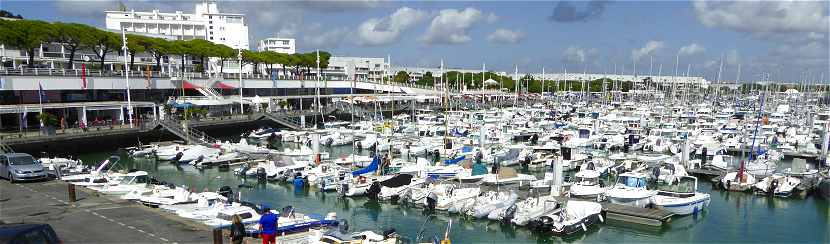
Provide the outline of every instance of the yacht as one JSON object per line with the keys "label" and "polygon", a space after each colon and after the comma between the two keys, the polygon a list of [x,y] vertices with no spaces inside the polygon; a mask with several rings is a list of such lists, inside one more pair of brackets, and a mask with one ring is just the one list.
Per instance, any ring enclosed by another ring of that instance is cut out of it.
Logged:
{"label": "yacht", "polygon": [[671,181],[657,180],[657,195],[653,196],[654,204],[659,208],[665,209],[677,215],[684,215],[695,214],[707,208],[710,202],[710,195],[706,193],[697,192],[698,178],[691,176],[681,176],[677,179]]}

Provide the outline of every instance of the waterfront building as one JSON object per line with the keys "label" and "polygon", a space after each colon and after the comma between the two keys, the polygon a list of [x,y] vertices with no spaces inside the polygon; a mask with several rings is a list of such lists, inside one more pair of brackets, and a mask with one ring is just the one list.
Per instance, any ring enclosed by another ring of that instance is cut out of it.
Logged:
{"label": "waterfront building", "polygon": [[269,51],[286,54],[296,54],[296,40],[293,38],[267,38],[260,41],[258,47],[258,51]]}
{"label": "waterfront building", "polygon": [[221,13],[215,1],[205,1],[196,4],[194,13],[190,14],[179,10],[172,13],[164,13],[156,9],[149,12],[142,12],[133,10],[127,11],[106,11],[106,28],[114,31],[126,30],[133,33],[166,36],[176,40],[183,40],[202,39],[234,48],[249,49],[248,28],[245,24],[245,14]]}

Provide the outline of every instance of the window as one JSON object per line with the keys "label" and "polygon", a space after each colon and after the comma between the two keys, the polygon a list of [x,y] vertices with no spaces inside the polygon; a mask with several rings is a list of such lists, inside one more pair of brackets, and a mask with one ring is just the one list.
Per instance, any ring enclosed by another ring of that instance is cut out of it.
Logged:
{"label": "window", "polygon": [[213,16],[209,16],[209,19],[212,19]]}
{"label": "window", "polygon": [[214,22],[210,21],[209,20],[209,24],[212,24]]}
{"label": "window", "polygon": [[240,218],[243,219],[247,219],[252,217],[252,214],[250,212],[247,212],[240,214]]}
{"label": "window", "polygon": [[212,40],[215,38],[211,37],[208,39]]}
{"label": "window", "polygon": [[213,31],[210,31],[210,35],[213,35]]}
{"label": "window", "polygon": [[212,31],[213,27],[214,26],[209,26],[209,30],[210,28]]}

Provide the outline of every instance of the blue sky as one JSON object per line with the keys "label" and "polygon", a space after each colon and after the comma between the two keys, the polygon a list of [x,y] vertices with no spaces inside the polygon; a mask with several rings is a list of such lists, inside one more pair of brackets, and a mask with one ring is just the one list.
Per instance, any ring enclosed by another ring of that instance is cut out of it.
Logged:
{"label": "blue sky", "polygon": [[[262,38],[276,36],[297,38],[299,51],[328,50],[339,56],[361,56],[384,57],[391,54],[393,65],[437,67],[442,59],[451,67],[479,69],[484,61],[488,68],[511,72],[516,64],[521,72],[541,72],[542,66],[549,72],[562,72],[565,67],[570,72],[613,72],[615,63],[618,73],[632,74],[636,59],[638,74],[648,74],[651,60],[653,73],[657,74],[659,65],[663,65],[662,74],[674,74],[675,58],[679,56],[680,73],[684,73],[691,65],[691,75],[716,79],[720,61],[724,63],[723,80],[735,80],[737,68],[741,64],[742,80],[757,80],[760,73],[768,72],[773,80],[819,80],[823,72],[824,80],[830,78],[828,59],[828,31],[830,27],[828,2],[785,1],[741,2],[634,1],[613,2],[601,1],[547,1],[517,2],[513,1],[459,2],[299,1],[229,1],[219,1],[220,11],[246,14],[252,44]],[[104,25],[104,9],[116,9],[117,1],[28,1],[0,0],[0,8],[22,15],[26,18],[85,23],[100,27]],[[127,7],[139,11],[153,10],[193,12],[193,1],[146,1],[123,1]]]}

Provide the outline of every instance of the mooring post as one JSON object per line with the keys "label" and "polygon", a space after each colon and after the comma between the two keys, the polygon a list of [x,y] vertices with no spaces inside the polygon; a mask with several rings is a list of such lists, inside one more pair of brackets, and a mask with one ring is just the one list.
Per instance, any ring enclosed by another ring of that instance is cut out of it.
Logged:
{"label": "mooring post", "polygon": [[214,228],[212,231],[213,235],[213,243],[216,244],[222,244],[223,242],[222,229],[218,228]]}
{"label": "mooring post", "polygon": [[76,196],[75,185],[70,183],[69,185],[68,183],[68,193],[69,201],[72,202],[76,202]]}

